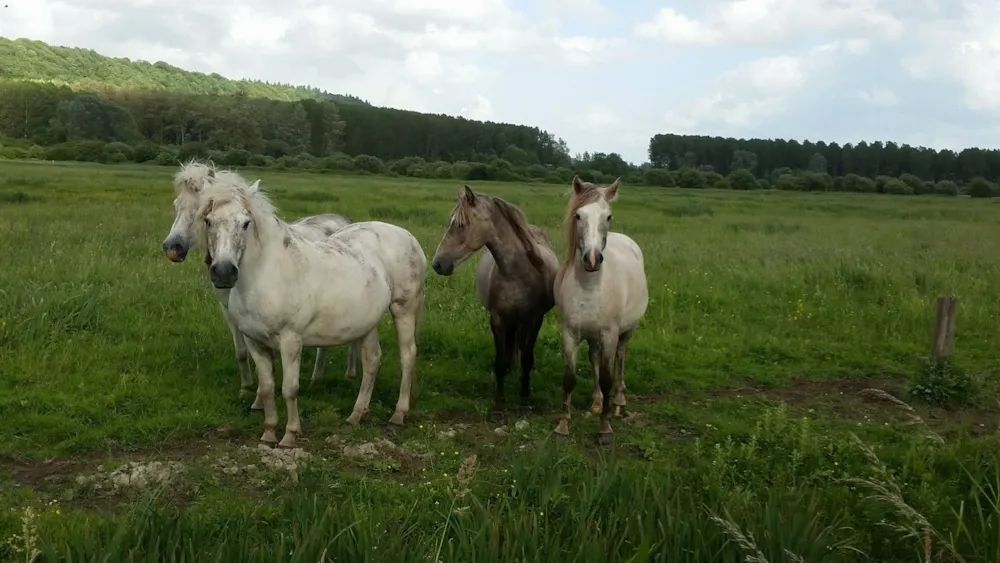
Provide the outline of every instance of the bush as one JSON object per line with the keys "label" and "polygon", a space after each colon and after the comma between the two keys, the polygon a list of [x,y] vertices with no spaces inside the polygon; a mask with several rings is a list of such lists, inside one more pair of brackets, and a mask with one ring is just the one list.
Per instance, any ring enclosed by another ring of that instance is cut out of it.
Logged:
{"label": "bush", "polygon": [[107,159],[105,152],[105,143],[101,141],[91,140],[79,141],[76,146],[76,155],[75,160],[79,161],[88,162],[105,163]]}
{"label": "bush", "polygon": [[143,142],[136,146],[132,154],[132,160],[137,163],[143,163],[155,160],[160,151],[158,146],[149,142]]}
{"label": "bush", "polygon": [[26,159],[28,156],[28,150],[24,148],[7,146],[7,147],[0,148],[0,158],[7,159]]}
{"label": "bush", "polygon": [[163,166],[172,166],[177,164],[179,159],[177,153],[170,150],[165,149],[160,151],[157,155],[155,159],[155,164]]}
{"label": "bush", "polygon": [[350,171],[355,169],[354,161],[347,155],[343,153],[334,153],[322,159],[322,169],[333,171]]}
{"label": "bush", "polygon": [[912,187],[897,179],[888,179],[883,185],[883,193],[893,195],[914,195],[914,191]]}
{"label": "bush", "polygon": [[270,162],[268,161],[268,157],[258,154],[254,154],[249,157],[248,162],[248,166],[261,167],[265,167],[269,166]]}
{"label": "bush", "polygon": [[679,188],[696,189],[702,189],[706,187],[706,181],[704,176],[696,169],[689,167],[683,167],[676,172],[676,182]]}
{"label": "bush", "polygon": [[426,161],[420,157],[406,157],[401,159],[393,161],[388,164],[388,170],[398,175],[409,176],[418,176],[416,172],[426,164]]}
{"label": "bush", "polygon": [[989,198],[994,195],[995,187],[988,181],[981,177],[976,177],[971,180],[968,185],[968,194],[974,198]]}
{"label": "bush", "polygon": [[451,164],[451,170],[452,178],[460,180],[464,180],[468,179],[468,175],[471,171],[472,165],[465,161],[459,161]]}
{"label": "bush", "polygon": [[803,175],[802,180],[806,191],[821,192],[831,191],[833,188],[833,179],[827,172],[810,172]]}
{"label": "bush", "polygon": [[919,194],[925,193],[924,182],[923,180],[915,175],[906,173],[900,175],[898,179],[905,184],[910,187],[912,194],[921,195]]}
{"label": "bush", "polygon": [[934,186],[933,193],[937,195],[950,196],[957,196],[959,192],[958,186],[955,182],[948,180],[944,180],[937,182]]}
{"label": "bush", "polygon": [[749,171],[741,167],[730,172],[728,176],[728,182],[734,190],[753,190],[759,188],[755,176]]}
{"label": "bush", "polygon": [[757,181],[759,188],[760,189],[767,190],[772,188],[772,186],[770,182],[765,178],[762,178]]}
{"label": "bush", "polygon": [[550,171],[543,165],[537,164],[533,164],[535,165],[528,166],[525,171],[525,175],[530,178],[535,179],[542,179],[547,177]]}
{"label": "bush", "polygon": [[360,171],[363,171],[375,174],[385,173],[386,169],[385,165],[382,160],[376,157],[368,155],[358,155],[353,158],[355,168]]}
{"label": "bush", "polygon": [[230,149],[221,157],[221,163],[227,166],[247,166],[251,157],[251,153],[244,149]]}
{"label": "bush", "polygon": [[650,186],[663,187],[675,187],[676,183],[674,178],[670,171],[662,168],[648,168],[643,175],[643,183]]}
{"label": "bush", "polygon": [[804,179],[796,175],[789,173],[778,177],[774,185],[776,189],[787,191],[804,191],[806,184]]}
{"label": "bush", "polygon": [[199,142],[190,142],[182,145],[178,151],[178,159],[183,162],[185,162],[195,158],[202,159],[208,157],[208,151],[204,144]]}
{"label": "bush", "polygon": [[129,145],[119,142],[113,142],[104,146],[104,158],[106,163],[119,163],[131,161],[133,159],[134,149]]}

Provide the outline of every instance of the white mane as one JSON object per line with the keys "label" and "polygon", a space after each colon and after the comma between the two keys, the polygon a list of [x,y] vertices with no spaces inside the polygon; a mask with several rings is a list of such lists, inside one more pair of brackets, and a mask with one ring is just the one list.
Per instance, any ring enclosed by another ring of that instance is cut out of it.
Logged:
{"label": "white mane", "polygon": [[218,171],[215,165],[210,161],[203,162],[193,159],[185,163],[181,164],[180,170],[175,174],[173,183],[175,190],[178,194],[185,192],[192,193],[196,193],[204,185],[206,181],[213,177]]}
{"label": "white mane", "polygon": [[279,216],[276,208],[270,198],[259,186],[259,179],[250,184],[240,175],[232,171],[225,170],[216,172],[214,178],[203,180],[201,214],[206,211],[206,206],[210,205],[215,206],[219,204],[235,200],[242,204],[249,214],[258,222],[268,216],[274,217],[281,224],[285,223]]}

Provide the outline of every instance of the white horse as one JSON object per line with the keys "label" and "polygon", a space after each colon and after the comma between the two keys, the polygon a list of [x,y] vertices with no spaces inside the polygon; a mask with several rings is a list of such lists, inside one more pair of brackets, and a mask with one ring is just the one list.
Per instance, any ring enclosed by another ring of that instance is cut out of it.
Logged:
{"label": "white horse", "polygon": [[398,339],[402,372],[399,396],[391,423],[401,425],[410,409],[410,392],[416,362],[418,325],[422,314],[427,260],[418,241],[410,232],[398,226],[374,221],[353,223],[320,240],[309,239],[280,219],[266,195],[234,174],[206,182],[198,220],[205,222],[201,237],[213,259],[209,272],[215,288],[230,289],[229,313],[244,336],[258,371],[259,396],[265,415],[262,443],[275,444],[277,420],[274,394],[273,353],[279,351],[283,368],[282,391],[287,410],[287,425],[279,447],[294,447],[301,428],[297,405],[301,348],[305,346],[327,347],[360,340],[363,382],[348,422],[356,426],[367,412],[381,360],[378,325],[387,311],[392,313]]}
{"label": "white horse", "polygon": [[[171,229],[163,243],[163,250],[168,259],[176,263],[183,262],[196,243],[203,223],[195,218],[201,203],[202,189],[205,181],[216,177],[235,174],[224,170],[218,170],[212,165],[195,161],[191,161],[182,165],[173,182],[176,194],[174,202],[174,219]],[[249,363],[245,340],[228,311],[229,290],[212,286],[233,339],[241,382],[241,397],[249,394],[260,395],[254,391],[254,382]],[[322,238],[353,222],[348,218],[335,214],[325,214],[303,218],[289,226],[312,238]],[[354,342],[349,346],[348,361],[345,377],[351,379],[355,377],[358,345]],[[322,377],[326,359],[326,350],[318,347],[312,377],[314,381]],[[256,399],[250,409],[259,411],[263,407]],[[206,252],[205,263],[207,267],[211,261],[210,255]]]}
{"label": "white horse", "polygon": [[642,251],[635,241],[623,234],[609,231],[612,216],[611,204],[618,196],[619,180],[608,186],[599,186],[573,177],[573,193],[564,222],[567,240],[565,260],[557,274],[554,286],[555,305],[562,324],[562,345],[564,360],[564,414],[554,432],[568,436],[571,413],[571,395],[576,383],[576,362],[580,342],[586,339],[599,392],[595,389],[595,406],[600,399],[601,417],[598,439],[601,444],[610,443],[613,435],[610,423],[610,403],[613,380],[615,385],[615,416],[620,416],[622,407],[626,406],[625,395],[624,370],[628,346],[648,305],[648,291]]}

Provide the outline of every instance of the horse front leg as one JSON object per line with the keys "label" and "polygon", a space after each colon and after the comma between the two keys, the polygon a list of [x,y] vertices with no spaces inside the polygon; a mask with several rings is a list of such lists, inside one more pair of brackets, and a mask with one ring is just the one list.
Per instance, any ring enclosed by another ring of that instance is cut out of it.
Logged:
{"label": "horse front leg", "polygon": [[564,389],[563,414],[554,432],[563,436],[569,436],[569,422],[571,418],[571,396],[576,384],[576,367],[579,348],[579,337],[564,326],[562,330],[562,345],[564,365],[564,376],[563,383]]}
{"label": "horse front leg", "polygon": [[255,404],[259,403],[264,412],[264,431],[260,439],[262,443],[272,446],[278,442],[275,431],[277,424],[277,414],[275,405],[274,392],[275,383],[273,376],[273,353],[271,349],[249,338],[246,338],[247,348],[255,363],[257,370],[258,380],[257,397]]}
{"label": "horse front leg", "polygon": [[[239,395],[241,397],[246,397],[255,392],[254,380],[249,362],[249,358],[247,346],[244,335],[237,327],[235,320],[229,313],[225,305],[222,305],[221,308],[226,322],[231,334],[235,350],[241,384]],[[261,406],[255,401],[249,410],[260,410]]]}
{"label": "horse front leg", "polygon": [[604,445],[613,442],[613,433],[610,423],[612,414],[611,403],[615,361],[619,339],[619,334],[616,330],[602,334],[600,347],[600,365],[599,384],[603,397],[602,409],[598,437],[598,443]]}
{"label": "horse front leg", "polygon": [[496,383],[494,405],[490,415],[490,421],[498,423],[503,423],[506,417],[505,379],[511,367],[513,352],[513,337],[516,327],[507,325],[500,316],[493,313],[490,320],[491,331],[493,336],[495,353],[494,362],[494,373]]}
{"label": "horse front leg", "polygon": [[299,390],[300,369],[302,349],[302,338],[296,334],[282,335],[279,345],[283,370],[282,391],[286,406],[287,419],[285,433],[278,445],[279,448],[296,448],[297,437],[301,432],[301,425],[297,405]]}
{"label": "horse front leg", "polygon": [[600,386],[601,358],[601,346],[599,341],[588,341],[588,351],[593,373],[594,387],[591,409],[593,413],[598,415],[602,413],[604,395]]}

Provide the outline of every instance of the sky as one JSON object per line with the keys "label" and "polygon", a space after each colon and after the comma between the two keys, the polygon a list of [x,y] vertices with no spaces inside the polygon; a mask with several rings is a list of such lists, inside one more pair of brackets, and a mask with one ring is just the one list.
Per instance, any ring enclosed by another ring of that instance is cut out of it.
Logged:
{"label": "sky", "polygon": [[649,138],[656,133],[692,134],[844,142],[883,140],[935,148],[1000,147],[1000,0],[401,0],[0,0],[0,37],[41,39],[52,44],[90,48],[104,55],[168,62],[178,67],[226,76],[313,85],[331,92],[354,94],[376,105],[538,126],[566,140],[572,152],[616,152],[636,163],[646,161]]}

